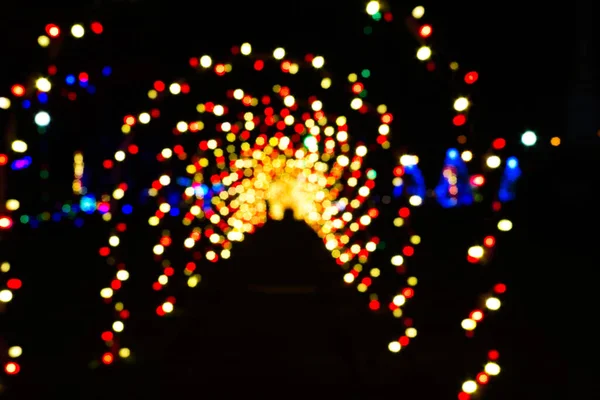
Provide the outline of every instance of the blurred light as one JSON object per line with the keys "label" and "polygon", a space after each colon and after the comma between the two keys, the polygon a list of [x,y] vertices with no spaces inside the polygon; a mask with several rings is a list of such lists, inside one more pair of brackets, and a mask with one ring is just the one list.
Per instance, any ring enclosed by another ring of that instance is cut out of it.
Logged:
{"label": "blurred light", "polygon": [[0,97],[0,109],[6,110],[10,108],[11,104],[11,100],[5,97]]}
{"label": "blurred light", "polygon": [[488,375],[495,376],[499,374],[501,370],[498,364],[491,362],[490,362],[485,365],[484,370]]}
{"label": "blurred light", "polygon": [[491,297],[486,300],[486,307],[491,310],[493,311],[497,311],[501,306],[501,303],[499,299],[494,297]]}
{"label": "blurred light", "polygon": [[13,223],[11,218],[7,216],[0,216],[0,229],[9,229],[12,225]]}
{"label": "blurred light", "polygon": [[418,19],[422,18],[424,16],[425,10],[423,6],[417,6],[412,10],[412,14],[413,18]]}
{"label": "blurred light", "polygon": [[72,26],[71,30],[71,34],[76,38],[82,38],[85,34],[85,30],[83,26],[79,24],[76,24]]}
{"label": "blurred light", "polygon": [[52,86],[50,81],[46,78],[39,78],[36,82],[36,88],[42,92],[48,92],[50,91]]}
{"label": "blurred light", "polygon": [[469,106],[469,101],[467,98],[463,97],[459,97],[459,98],[455,100],[454,105],[454,109],[459,112],[465,111]]}
{"label": "blurred light", "polygon": [[494,169],[498,168],[501,164],[501,160],[498,156],[492,155],[494,156],[489,156],[486,161],[486,164],[489,168]]}
{"label": "blurred light", "polygon": [[18,346],[13,346],[9,348],[8,353],[9,357],[13,358],[17,358],[21,356],[23,351],[22,352],[22,348]]}
{"label": "blurred light", "polygon": [[17,97],[21,97],[25,95],[25,88],[24,86],[19,84],[16,84],[12,86],[11,91],[13,95]]}
{"label": "blurred light", "polygon": [[97,22],[93,22],[91,25],[91,30],[96,34],[101,34],[103,31],[103,27],[101,23]]}
{"label": "blurred light", "polygon": [[45,127],[49,125],[51,120],[50,116],[47,112],[41,111],[40,110],[35,116],[34,120],[36,124],[37,125],[41,127]]}
{"label": "blurred light", "polygon": [[477,391],[478,386],[476,382],[471,380],[464,382],[464,384],[462,386],[462,390],[466,393],[471,394]]}
{"label": "blurred light", "polygon": [[397,341],[392,341],[394,342],[390,342],[388,346],[389,351],[393,353],[398,353],[401,349],[401,344]]}
{"label": "blurred light", "polygon": [[60,31],[59,27],[53,24],[48,24],[46,27],[46,32],[50,37],[55,38],[59,36],[60,35]]}
{"label": "blurred light", "polygon": [[432,53],[431,49],[427,46],[423,46],[417,50],[417,58],[421,61],[425,61],[431,58]]}
{"label": "blurred light", "polygon": [[371,1],[367,4],[366,9],[366,11],[370,16],[374,16],[376,14],[380,11],[380,5],[379,1]]}
{"label": "blurred light", "polygon": [[498,222],[498,228],[501,232],[502,231],[506,232],[511,230],[513,226],[511,221],[504,219]]}
{"label": "blurred light", "polygon": [[521,140],[524,145],[529,147],[535,145],[536,141],[537,143],[537,138],[536,134],[532,131],[528,131],[524,133],[523,132],[521,139]]}
{"label": "blurred light", "polygon": [[423,25],[419,30],[420,37],[427,38],[432,35],[432,29],[431,25]]}
{"label": "blurred light", "polygon": [[19,153],[24,153],[27,151],[28,147],[26,143],[20,140],[16,140],[12,142],[11,147],[14,152]]}

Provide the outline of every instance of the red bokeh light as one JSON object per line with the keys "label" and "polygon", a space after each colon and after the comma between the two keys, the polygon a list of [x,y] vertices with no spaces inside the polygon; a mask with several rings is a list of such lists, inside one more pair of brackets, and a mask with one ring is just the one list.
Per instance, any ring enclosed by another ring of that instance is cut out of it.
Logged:
{"label": "red bokeh light", "polygon": [[255,70],[260,71],[264,68],[264,62],[261,60],[256,60],[254,64],[254,68]]}
{"label": "red bokeh light", "polygon": [[471,311],[470,318],[473,320],[478,322],[482,320],[484,315],[483,314],[480,310],[474,310],[472,313]]}
{"label": "red bokeh light", "polygon": [[453,124],[456,126],[461,126],[465,124],[466,122],[466,118],[465,116],[461,114],[462,115],[456,115],[453,119]]}
{"label": "red bokeh light", "polygon": [[103,27],[101,23],[97,22],[93,22],[91,25],[91,30],[96,34],[101,34],[103,31]]}
{"label": "red bokeh light", "polygon": [[156,81],[154,84],[154,89],[159,92],[161,92],[165,90],[166,86],[162,81]]}
{"label": "red bokeh light", "polygon": [[379,309],[380,308],[380,304],[379,301],[375,300],[371,300],[369,304],[369,308],[374,311]]}
{"label": "red bokeh light", "polygon": [[12,278],[8,280],[6,285],[9,289],[16,290],[21,288],[22,286],[22,282],[20,279],[14,278]]}
{"label": "red bokeh light", "polygon": [[60,30],[58,26],[54,24],[48,24],[45,29],[46,32],[50,37],[55,38],[59,36],[60,34]]}
{"label": "red bokeh light", "polygon": [[8,156],[4,154],[0,154],[0,166],[3,166],[7,164],[8,162]]}
{"label": "red bokeh light", "polygon": [[11,218],[7,216],[4,216],[0,217],[0,229],[8,229],[13,226],[13,222]]}
{"label": "red bokeh light", "polygon": [[499,150],[503,149],[506,145],[506,140],[502,138],[498,138],[493,141],[492,146],[495,150]]}
{"label": "red bokeh light", "polygon": [[364,89],[364,85],[361,83],[358,82],[353,84],[352,89],[353,93],[357,94],[361,93]]}
{"label": "red bokeh light", "polygon": [[506,292],[506,285],[501,283],[499,283],[494,286],[494,292],[498,294],[501,294]]}
{"label": "red bokeh light", "polygon": [[216,74],[219,76],[221,76],[225,75],[226,71],[225,65],[221,64],[217,64],[214,69]]}
{"label": "red bokeh light", "polygon": [[105,353],[102,357],[102,361],[105,365],[109,365],[110,364],[114,361],[114,357],[113,354],[109,353]]}
{"label": "red bokeh light", "polygon": [[16,84],[12,86],[11,91],[13,95],[17,97],[21,97],[25,95],[25,88],[23,85],[19,84]]}
{"label": "red bokeh light", "polygon": [[478,73],[474,71],[473,71],[466,74],[464,79],[467,84],[471,84],[475,83],[478,79]]}
{"label": "red bokeh light", "polygon": [[399,166],[395,167],[393,172],[395,176],[400,177],[404,175],[404,168],[402,166]]}
{"label": "red bokeh light", "polygon": [[133,126],[136,122],[136,118],[130,115],[124,118],[124,122],[126,125]]}
{"label": "red bokeh light", "polygon": [[426,38],[431,36],[432,32],[432,27],[429,25],[423,25],[419,30],[419,34],[422,38]]}
{"label": "red bokeh light", "polygon": [[489,376],[486,374],[482,372],[478,374],[476,378],[477,382],[481,384],[487,384],[489,381]]}
{"label": "red bokeh light", "polygon": [[488,236],[484,238],[484,246],[490,248],[494,246],[496,242],[496,239],[492,236]]}
{"label": "red bokeh light", "polygon": [[478,187],[482,186],[485,182],[485,179],[483,175],[475,175],[471,177],[471,185]]}
{"label": "red bokeh light", "polygon": [[7,375],[14,375],[18,374],[20,370],[20,366],[18,363],[14,362],[9,362],[5,365],[4,369]]}

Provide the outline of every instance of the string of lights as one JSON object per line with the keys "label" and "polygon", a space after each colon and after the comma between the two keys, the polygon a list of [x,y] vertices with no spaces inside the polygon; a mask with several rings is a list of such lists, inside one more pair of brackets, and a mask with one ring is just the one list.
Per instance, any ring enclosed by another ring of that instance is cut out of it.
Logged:
{"label": "string of lights", "polygon": [[[120,167],[135,154],[145,151],[143,143],[135,140],[149,135],[144,133],[155,119],[172,119],[174,139],[155,156],[164,169],[144,192],[158,202],[148,221],[149,226],[159,228],[158,239],[152,250],[156,261],[160,266],[160,273],[153,285],[155,292],[167,291],[178,269],[183,272],[188,286],[195,287],[202,278],[200,265],[203,260],[213,263],[230,257],[233,244],[241,241],[269,219],[282,219],[285,208],[293,210],[296,219],[305,221],[319,235],[337,263],[346,273],[343,280],[349,284],[355,282],[360,291],[367,292],[371,283],[381,272],[375,268],[362,272],[371,252],[377,251],[378,237],[370,237],[366,229],[379,214],[376,202],[370,198],[378,172],[364,165],[369,148],[350,134],[357,118],[379,134],[375,149],[386,146],[392,116],[384,105],[373,106],[366,102],[364,85],[354,73],[348,78],[351,115],[326,111],[327,90],[338,85],[324,68],[325,58],[307,54],[301,62],[291,59],[281,47],[268,54],[255,54],[249,42],[232,49],[232,59],[226,62],[217,62],[207,55],[191,58],[190,63],[201,79],[176,80],[168,85],[157,80],[147,96],[158,104],[124,118],[122,131],[126,138],[114,157]],[[112,364],[116,354],[130,356],[130,350],[118,347],[115,333],[123,331],[123,301],[117,297],[123,281],[129,277],[123,258],[118,256],[119,234],[127,229],[126,220],[114,215],[108,246],[101,247],[100,253],[118,268],[116,276],[100,295],[116,309],[112,331],[105,331],[102,336],[110,350],[101,357],[104,364]],[[172,117],[162,110],[184,96],[187,105],[195,92],[207,97],[206,74],[215,82],[234,80],[212,99],[197,103],[189,117]],[[128,206],[127,185],[119,183],[113,192],[111,209]],[[155,311],[161,317],[173,312],[176,302],[176,295],[168,292]],[[255,87],[260,81],[262,93],[256,94],[245,88],[231,89],[245,76],[252,76]],[[180,253],[179,244],[190,254],[183,266],[176,266],[169,258],[170,253]],[[277,83],[288,78],[301,79],[299,87]],[[370,294],[370,308],[375,309],[378,294]],[[315,93],[302,93],[311,85]],[[217,132],[215,137],[206,137],[206,132]],[[368,273],[368,277],[358,280],[360,273]],[[204,87],[202,91],[194,90],[195,84]],[[180,176],[173,171],[186,172]]]}
{"label": "string of lights", "polygon": [[[284,209],[292,209],[296,218],[312,226],[343,271],[343,282],[356,285],[357,290],[368,294],[370,308],[377,312],[386,301],[391,312],[404,323],[404,333],[387,347],[396,353],[418,334],[411,318],[403,316],[403,306],[414,297],[417,278],[409,273],[405,284],[388,299],[372,290],[373,282],[386,272],[369,264],[370,255],[381,249],[379,237],[368,233],[369,224],[380,215],[380,205],[372,196],[378,171],[368,167],[368,155],[389,149],[393,116],[387,106],[367,104],[365,82],[369,73],[350,74],[346,84],[350,98],[343,108],[334,101],[325,101],[328,92],[339,89],[331,74],[325,70],[325,58],[309,54],[302,60],[293,60],[282,47],[268,54],[255,53],[250,44],[244,43],[219,62],[207,55],[190,59],[190,66],[198,73],[184,80],[156,81],[147,96],[152,104],[124,117],[121,131],[125,139],[112,158],[104,161],[101,168],[118,176],[110,193],[90,192],[84,181],[86,167],[83,150],[73,154],[73,198],[55,210],[17,215],[21,206],[19,200],[1,198],[4,210],[0,209],[0,229],[10,231],[15,219],[32,228],[46,221],[72,220],[79,227],[88,215],[97,213],[110,225],[107,245],[100,247],[99,254],[116,270],[109,284],[99,292],[114,312],[110,327],[100,335],[108,350],[101,357],[102,364],[112,364],[116,358],[129,358],[131,349],[121,346],[119,336],[131,314],[120,295],[130,273],[123,247],[124,234],[131,226],[130,219],[141,190],[143,200],[154,203],[154,211],[148,217],[148,225],[155,230],[157,239],[151,250],[160,270],[152,289],[165,295],[155,311],[161,317],[173,312],[177,301],[173,283],[181,272],[188,287],[196,287],[202,278],[201,263],[230,258],[232,247],[270,219],[282,219]],[[443,207],[467,206],[477,202],[477,189],[486,183],[488,174],[505,165],[497,197],[492,206],[498,231],[507,232],[513,227],[501,204],[514,198],[514,186],[520,174],[516,157],[499,158],[507,143],[503,138],[494,141],[489,152],[481,157],[487,167],[483,174],[469,175],[465,165],[477,157],[467,147],[466,129],[471,103],[469,96],[459,95],[452,101],[456,114],[451,123],[462,130],[457,139],[460,149],[448,150],[440,185],[429,191],[418,167],[419,157],[405,153],[394,168],[394,197],[406,197],[393,224],[407,232],[406,241],[390,259],[396,273],[407,274],[406,266],[422,239],[411,227],[411,210],[434,198]],[[44,74],[35,74],[28,84],[14,84],[6,97],[0,97],[0,110],[10,110],[17,102],[33,112],[33,121],[42,137],[53,121],[46,106],[55,92],[73,101],[96,90],[91,81],[112,75],[110,66],[90,75],[86,71],[67,75],[52,64]],[[126,175],[140,165],[139,155],[152,150],[143,137],[158,119],[170,121],[173,136],[155,157],[159,172],[146,188],[131,188]],[[0,154],[0,172],[24,170],[34,165],[29,144],[20,137],[11,141],[9,154]],[[482,307],[471,312],[461,326],[471,334],[484,315],[483,308],[495,312],[506,287],[499,282],[486,297]],[[486,367],[474,381],[464,382],[459,399],[465,400],[499,371],[497,352],[490,351]],[[473,264],[489,262],[496,240],[495,232],[468,249],[467,260]],[[423,44],[416,56],[433,72],[436,53],[426,44],[434,29],[427,23],[416,30]],[[365,10],[374,20],[394,21],[388,6],[372,0]],[[13,376],[21,370],[15,359],[23,353],[19,345],[8,348],[9,362],[0,357],[5,373]],[[353,138],[354,119],[377,133],[375,144]],[[37,43],[44,49],[63,34],[60,27],[50,23]],[[11,277],[0,292],[0,307],[11,300],[13,292],[21,287],[21,281]],[[236,75],[238,70],[261,77],[249,89]],[[77,41],[86,35],[88,28],[76,23],[69,32]],[[461,75],[467,88],[479,81],[478,72],[470,71]],[[530,130],[520,137],[525,146],[534,146],[538,137]],[[196,90],[197,85],[208,79],[225,87]],[[411,20],[418,26],[425,12],[423,7],[414,8]],[[103,33],[103,25],[94,21],[88,27],[96,35]],[[188,259],[184,262],[169,260],[183,248]],[[41,179],[49,177],[44,160],[39,160]],[[178,113],[169,114],[171,104],[180,104]],[[2,263],[2,274],[10,273],[10,264]],[[312,82],[315,93],[304,93]],[[293,85],[290,79],[299,76],[301,80]],[[458,63],[449,64],[458,73]]]}
{"label": "string of lights", "polygon": [[[15,217],[23,225],[36,229],[42,222],[58,222],[65,219],[71,220],[77,228],[83,224],[85,214],[75,199],[64,200],[58,207],[32,215],[22,212],[20,199],[9,198],[5,182],[19,181],[19,172],[26,170],[33,165],[40,166],[40,187],[47,186],[46,182],[49,176],[47,143],[46,139],[52,119],[47,107],[53,97],[62,97],[74,102],[85,94],[95,94],[95,87],[90,81],[90,76],[86,71],[75,74],[61,72],[53,62],[61,43],[62,32],[56,24],[48,24],[37,40],[38,46],[49,51],[50,65],[42,72],[35,72],[21,83],[15,83],[10,88],[10,93],[0,97],[0,109],[9,113],[19,106],[32,114],[24,129],[16,123],[17,118],[11,113],[5,135],[5,149],[0,148],[0,176],[3,184],[0,190],[0,230],[8,234],[15,228]],[[0,289],[0,312],[4,312],[8,303],[14,299],[15,292],[22,287],[23,283],[13,272],[13,263],[4,260],[0,265],[0,271],[2,278]],[[4,375],[17,375],[21,370],[21,365],[16,361],[24,351],[19,345],[12,345],[1,348],[0,361]],[[77,195],[85,194],[87,189],[83,185],[84,166],[82,152],[77,152],[74,156],[73,170],[74,168],[73,193]],[[38,135],[34,140],[35,145],[31,146],[21,133],[30,131],[28,124],[32,122]],[[75,24],[71,29],[71,36],[75,39],[82,39],[87,31],[83,25]],[[91,32],[99,36],[103,30],[102,24],[93,21],[90,25]],[[101,76],[109,76],[111,71],[110,67],[103,67]],[[34,159],[33,150],[37,150],[38,159]]]}
{"label": "string of lights", "polygon": [[[460,206],[468,206],[483,200],[479,190],[488,181],[489,175],[504,164],[504,171],[500,180],[499,188],[491,205],[494,215],[491,222],[496,224],[496,232],[509,232],[512,228],[512,223],[505,214],[503,203],[514,200],[516,183],[521,174],[517,158],[511,155],[503,160],[498,154],[505,149],[507,142],[503,137],[495,139],[489,149],[482,157],[485,169],[482,174],[469,175],[466,164],[473,161],[474,155],[467,145],[468,141],[467,134],[475,131],[469,124],[468,115],[472,108],[470,96],[464,94],[479,80],[479,73],[475,71],[461,72],[458,62],[452,61],[448,64],[454,75],[459,74],[463,77],[460,85],[452,84],[457,94],[452,105],[456,113],[452,120],[453,127],[459,131],[457,142],[461,150],[455,149],[448,150],[440,183],[433,190],[429,191],[418,168],[418,157],[409,154],[401,155],[399,165],[394,171],[394,196],[405,195],[408,204],[402,206],[395,224],[400,226],[404,225],[403,215],[407,216],[411,214],[409,207],[417,207],[422,205],[427,197],[435,199],[442,207],[449,208]],[[437,63],[448,62],[439,58],[440,54],[432,50],[430,43],[434,30],[430,23],[422,22],[425,16],[425,7],[418,6],[413,9],[410,17],[405,20],[409,30],[417,39],[421,46],[417,49],[416,58],[425,63],[427,70],[432,72],[436,70]],[[497,311],[502,304],[498,296],[506,292],[506,285],[500,282],[494,285],[492,292],[482,296],[484,306],[471,311],[468,318],[464,319],[461,324],[468,337],[472,337],[475,329],[484,317],[483,307],[489,311]],[[484,236],[481,244],[471,246],[467,253],[467,260],[474,264],[489,263],[496,243],[495,233]],[[487,383],[490,375],[496,375],[500,372],[497,364],[491,363],[486,366],[486,372],[480,373],[475,381],[467,381],[463,385],[459,400],[468,400],[478,387]],[[366,12],[373,20],[391,22],[393,18],[389,5],[375,1],[369,1],[366,6]],[[527,131],[521,135],[521,142],[526,148],[537,144],[537,135],[532,131]],[[401,348],[400,341],[407,338],[400,339],[389,344],[390,351],[397,352]],[[400,255],[392,259],[393,266],[402,265],[404,260]],[[560,145],[560,138],[551,138],[551,146]],[[411,275],[407,282],[416,284],[417,278]],[[490,352],[490,357],[497,360],[497,352]],[[367,35],[373,33],[370,27],[364,31]],[[408,252],[412,255],[412,246]],[[488,232],[493,230],[487,227]]]}

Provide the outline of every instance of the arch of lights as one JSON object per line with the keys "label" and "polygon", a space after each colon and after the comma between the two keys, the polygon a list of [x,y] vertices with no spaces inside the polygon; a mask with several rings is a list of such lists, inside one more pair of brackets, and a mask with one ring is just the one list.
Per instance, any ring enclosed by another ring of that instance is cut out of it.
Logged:
{"label": "arch of lights", "polygon": [[[418,334],[410,318],[403,318],[403,305],[414,296],[417,277],[409,275],[397,292],[382,298],[369,290],[373,280],[379,278],[383,269],[369,265],[369,255],[378,249],[380,240],[365,229],[380,213],[371,196],[378,172],[368,166],[368,154],[388,150],[393,116],[384,105],[374,106],[367,103],[363,75],[351,74],[346,81],[348,100],[345,109],[330,109],[321,92],[337,90],[321,56],[308,55],[301,61],[290,58],[282,47],[266,54],[255,53],[249,43],[242,44],[226,60],[214,60],[207,55],[190,59],[190,66],[208,79],[225,82],[239,70],[263,76],[276,70],[285,77],[311,74],[317,94],[303,94],[303,85],[278,83],[276,79],[257,91],[232,83],[211,99],[197,99],[192,116],[173,121],[173,140],[155,156],[162,169],[144,192],[157,202],[148,224],[157,229],[157,242],[151,250],[160,266],[153,289],[165,292],[165,299],[156,309],[158,316],[172,313],[177,299],[167,289],[178,268],[192,288],[202,279],[196,263],[203,258],[212,263],[230,256],[232,247],[271,218],[280,219],[285,209],[292,209],[296,219],[307,221],[345,272],[342,279],[362,292],[369,292],[369,308],[379,311],[382,302],[405,324],[402,335],[389,343],[389,351],[396,353]],[[93,195],[85,186],[84,152],[78,151],[73,156],[73,192],[76,197],[57,210],[18,216],[19,223],[34,227],[43,222],[70,218],[79,226],[86,215],[99,213],[111,226],[107,243],[99,252],[115,270],[114,279],[99,293],[115,312],[112,326],[100,335],[109,349],[100,358],[105,365],[130,356],[130,349],[120,346],[119,336],[130,313],[119,295],[130,275],[120,256],[121,234],[128,228],[127,219],[133,208],[129,203],[131,190],[120,167],[145,150],[139,132],[152,128],[152,121],[164,117],[159,104],[195,94],[193,79],[169,82],[156,81],[147,96],[158,104],[125,116],[122,131],[126,136],[120,149],[102,164],[104,169],[117,171],[118,181],[111,193]],[[441,179],[435,190],[427,190],[418,166],[419,156],[405,153],[394,168],[393,195],[402,199],[394,225],[407,230],[407,242],[389,260],[395,271],[406,275],[406,265],[422,238],[410,229],[411,208],[429,204],[428,198],[434,198],[445,208],[481,201],[476,190],[487,182],[484,174],[468,175],[465,164],[476,158],[465,146],[466,138],[462,133],[458,139],[461,149],[449,149]],[[71,100],[94,91],[93,80],[111,76],[110,66],[88,73],[60,75],[52,64],[44,75],[36,78],[31,85],[14,84],[10,96],[0,98],[0,108],[7,111],[16,100],[34,111],[33,120],[41,132],[47,129],[53,120],[45,107],[52,89],[64,85],[63,93]],[[485,170],[492,172],[505,165],[497,198],[490,204],[496,216],[495,231],[508,232],[513,226],[501,204],[514,198],[514,185],[520,174],[517,159],[509,155],[502,159],[506,141],[496,138],[485,158]],[[5,179],[8,168],[15,172],[32,166],[28,143],[18,138],[5,136],[11,154],[0,154],[0,172]],[[507,290],[500,281],[485,295],[483,303],[469,313],[460,325],[470,336],[487,313],[500,309],[499,296]],[[497,350],[490,350],[487,363],[475,379],[464,382],[458,398],[466,400],[499,371]],[[426,43],[433,31],[430,24],[419,25],[425,8],[415,7],[409,25],[422,43],[416,57],[429,65],[434,54]],[[0,272],[5,276],[0,293],[0,307],[6,307],[22,284],[7,261],[1,260]],[[497,239],[491,227],[480,242],[468,248],[467,258],[470,263],[488,262]],[[2,198],[0,230],[13,230],[19,210],[19,200]],[[0,358],[6,375],[18,374],[21,367],[17,361],[23,350],[15,343]],[[351,119],[362,119],[378,135],[376,144],[353,139]],[[457,113],[452,122],[457,127],[465,126],[470,105],[468,97],[459,95],[452,103]],[[390,10],[377,1],[367,3],[366,12],[375,20],[393,21]],[[58,26],[50,23],[38,41],[41,47],[49,47],[53,40],[64,34]],[[189,254],[189,262],[174,267],[167,257],[175,246],[183,247]],[[88,28],[78,24],[71,27],[71,36],[81,40]],[[479,77],[475,71],[464,74],[465,85],[473,85]],[[95,21],[88,26],[93,34],[102,35],[103,25]],[[521,137],[526,147],[536,143],[530,130]],[[185,227],[176,231],[160,229],[173,221]],[[458,70],[457,63],[450,63],[451,68]]]}

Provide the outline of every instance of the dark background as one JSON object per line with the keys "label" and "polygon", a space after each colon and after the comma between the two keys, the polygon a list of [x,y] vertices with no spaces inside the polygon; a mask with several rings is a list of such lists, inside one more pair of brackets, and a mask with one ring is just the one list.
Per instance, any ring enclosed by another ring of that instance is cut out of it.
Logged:
{"label": "dark background", "polygon": [[[93,219],[77,232],[66,223],[46,226],[34,231],[20,228],[2,244],[2,251],[19,262],[15,266],[25,283],[3,318],[0,331],[24,347],[23,372],[8,384],[7,398],[40,398],[77,393],[81,398],[171,396],[175,398],[216,387],[250,392],[249,383],[285,397],[293,396],[279,382],[298,384],[331,383],[331,395],[355,394],[357,398],[383,398],[387,388],[407,398],[455,398],[462,382],[479,371],[488,349],[498,348],[503,372],[481,393],[487,399],[592,399],[588,391],[594,371],[586,360],[594,358],[594,315],[592,306],[594,229],[598,139],[595,45],[591,11],[579,4],[549,6],[516,2],[493,4],[469,1],[426,5],[426,21],[434,27],[433,47],[443,62],[456,60],[481,74],[473,94],[475,109],[471,115],[475,149],[486,150],[492,138],[505,137],[525,169],[516,204],[510,206],[516,228],[502,240],[488,276],[478,276],[464,259],[465,249],[481,236],[482,226],[465,222],[482,220],[483,208],[441,210],[433,204],[423,210],[418,231],[425,240],[417,255],[418,296],[410,309],[421,335],[397,356],[388,353],[386,344],[401,332],[395,320],[368,312],[365,298],[352,291],[334,287],[322,298],[305,297],[267,298],[243,294],[248,262],[264,263],[265,270],[307,271],[302,275],[326,286],[337,272],[315,236],[299,222],[271,223],[240,247],[239,254],[205,279],[205,285],[180,297],[184,316],[160,320],[152,314],[157,300],[149,285],[158,272],[148,254],[153,233],[139,229],[131,233],[128,249],[132,279],[127,290],[134,315],[123,336],[136,352],[137,364],[88,370],[89,361],[104,351],[98,334],[112,322],[110,313],[97,296],[114,272],[93,255],[106,239],[106,227]],[[461,88],[442,65],[432,74],[411,57],[418,45],[402,21],[414,6],[393,5],[394,22],[371,23],[361,2],[310,1],[222,3],[207,5],[143,1],[98,3],[94,6],[32,7],[23,2],[3,4],[0,19],[1,83],[6,89],[48,61],[34,43],[49,21],[64,27],[99,19],[106,28],[102,38],[83,39],[81,48],[61,49],[59,65],[93,67],[109,62],[116,72],[94,99],[61,112],[82,115],[53,142],[52,171],[58,171],[48,189],[68,197],[68,186],[57,185],[68,172],[74,147],[103,149],[90,155],[102,160],[118,142],[122,114],[133,111],[152,81],[186,74],[188,57],[225,50],[246,40],[267,52],[280,45],[301,57],[308,51],[324,55],[333,74],[340,77],[367,67],[374,73],[368,82],[371,102],[387,103],[395,114],[393,149],[419,153],[428,186],[437,183],[445,150],[456,145],[451,121],[451,100]],[[477,297],[499,278],[509,285],[502,310],[482,324],[473,340],[466,340],[458,322],[465,317]],[[519,135],[529,128],[538,133],[539,145],[526,151],[519,143]],[[15,189],[31,195],[31,208],[44,206],[38,194],[45,189],[34,186]],[[381,235],[393,243],[396,231],[383,227]],[[562,146],[553,149],[548,142],[553,135],[563,138]],[[69,60],[69,54],[80,54],[89,47],[87,56]],[[371,37],[361,32],[369,23],[374,28]]]}

